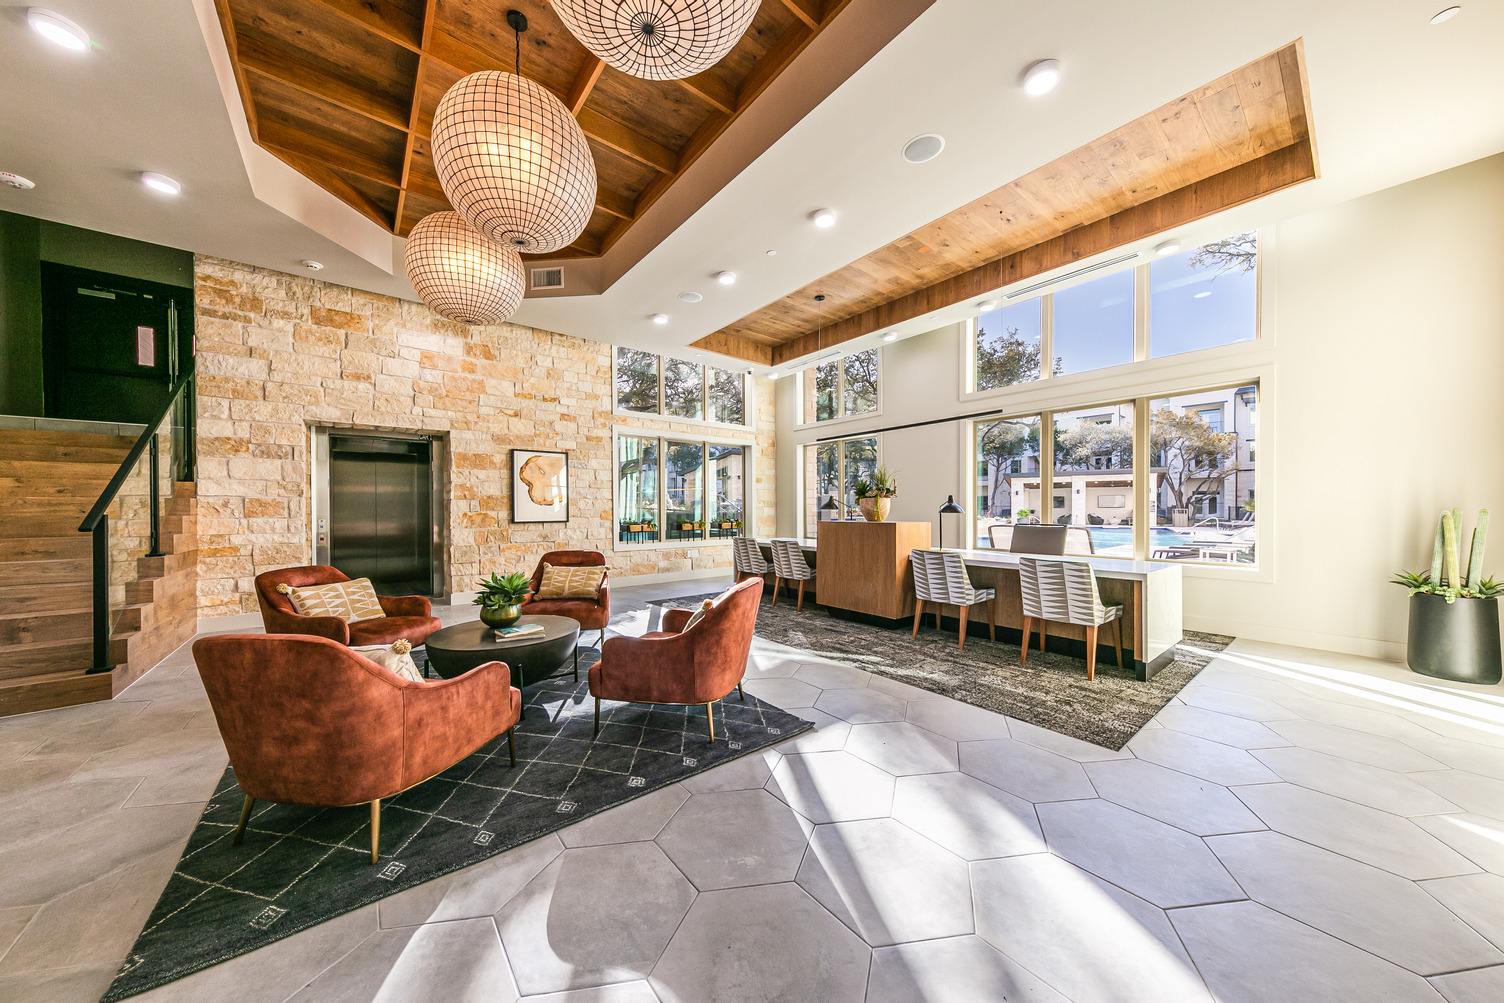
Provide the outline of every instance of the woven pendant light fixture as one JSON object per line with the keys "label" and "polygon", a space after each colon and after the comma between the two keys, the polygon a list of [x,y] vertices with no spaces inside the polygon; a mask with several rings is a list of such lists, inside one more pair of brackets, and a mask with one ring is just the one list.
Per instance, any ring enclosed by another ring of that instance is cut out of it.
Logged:
{"label": "woven pendant light fixture", "polygon": [[469,325],[490,325],[509,319],[519,306],[525,293],[525,271],[517,250],[494,244],[472,229],[457,212],[446,211],[426,215],[410,232],[405,250],[405,262],[408,276],[423,302],[445,318]]}
{"label": "woven pendant light fixture", "polygon": [[578,41],[607,64],[634,77],[652,80],[679,80],[701,72],[718,63],[746,33],[758,9],[761,0],[552,0],[554,10]]}

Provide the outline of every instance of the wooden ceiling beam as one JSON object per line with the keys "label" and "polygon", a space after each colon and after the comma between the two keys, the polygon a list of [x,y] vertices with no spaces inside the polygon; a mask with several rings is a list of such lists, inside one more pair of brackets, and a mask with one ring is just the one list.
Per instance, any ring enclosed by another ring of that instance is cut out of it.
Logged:
{"label": "wooden ceiling beam", "polygon": [[[824,326],[820,332],[803,335],[773,348],[771,364],[777,365],[993,292],[1000,288],[1189,223],[1316,177],[1312,146],[1307,138],[1225,171],[934,284],[858,314]],[[710,338],[738,336],[719,332],[693,344],[702,349]]]}
{"label": "wooden ceiling beam", "polygon": [[405,131],[409,128],[409,117],[406,110],[366,89],[355,86],[266,45],[253,37],[241,37],[238,58],[245,69],[388,127]]}
{"label": "wooden ceiling beam", "polygon": [[592,54],[587,53],[586,61],[572,83],[570,90],[563,100],[572,115],[578,115],[600,77],[605,65],[603,61]]}
{"label": "wooden ceiling beam", "polygon": [[394,189],[400,188],[400,169],[366,153],[348,148],[305,132],[295,130],[281,123],[263,122],[261,145],[271,150],[316,163],[322,163]]}
{"label": "wooden ceiling beam", "polygon": [[228,0],[214,0],[243,107],[252,140],[259,143],[258,119],[245,70],[238,56],[239,44],[238,33],[235,28]]}
{"label": "wooden ceiling beam", "polygon": [[708,103],[719,113],[727,115],[733,114],[736,109],[736,95],[729,87],[710,71],[706,71],[677,81],[681,87]]}
{"label": "wooden ceiling beam", "polygon": [[782,0],[783,5],[810,29],[818,28],[821,22],[820,5],[820,0]]}
{"label": "wooden ceiling beam", "polygon": [[395,230],[399,220],[390,218],[386,209],[363,192],[346,181],[326,165],[283,149],[272,147],[271,152],[290,166],[335,195],[355,209],[385,228]]}
{"label": "wooden ceiling beam", "polygon": [[420,116],[427,66],[427,58],[423,51],[428,47],[434,27],[437,0],[426,0],[421,31],[420,49],[406,127],[405,148],[393,230],[401,229],[405,216],[418,121]]}
{"label": "wooden ceiling beam", "polygon": [[423,46],[424,25],[390,0],[307,0],[338,15],[350,23],[366,29],[399,46],[421,54]]}
{"label": "wooden ceiling beam", "polygon": [[576,117],[585,134],[596,141],[661,172],[668,174],[677,174],[679,158],[676,153],[591,108],[582,108]]}

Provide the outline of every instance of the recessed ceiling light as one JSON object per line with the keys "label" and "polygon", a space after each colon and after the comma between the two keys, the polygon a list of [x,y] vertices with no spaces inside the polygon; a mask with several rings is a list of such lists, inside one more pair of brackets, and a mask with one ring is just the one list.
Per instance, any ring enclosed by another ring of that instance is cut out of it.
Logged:
{"label": "recessed ceiling light", "polygon": [[985,300],[977,302],[976,307],[983,312],[990,312],[998,307],[998,302],[994,300]]}
{"label": "recessed ceiling light", "polygon": [[310,259],[304,259],[299,262],[303,267],[311,271],[317,271],[325,268],[322,262]]}
{"label": "recessed ceiling light", "polygon": [[819,209],[811,213],[809,218],[818,228],[830,228],[835,224],[836,220],[834,212],[828,209]]}
{"label": "recessed ceiling light", "polygon": [[1178,240],[1170,239],[1155,245],[1154,250],[1158,256],[1164,256],[1176,253],[1181,249],[1181,245]]}
{"label": "recessed ceiling light", "polygon": [[1200,299],[1208,297],[1212,295],[1211,291],[1208,290],[1195,293],[1193,298]]}
{"label": "recessed ceiling light", "polygon": [[1461,12],[1461,6],[1452,6],[1438,12],[1430,18],[1429,23],[1433,25],[1439,24],[1449,20]]}
{"label": "recessed ceiling light", "polygon": [[1030,96],[1040,96],[1054,89],[1061,79],[1061,65],[1058,59],[1048,58],[1036,61],[1026,68],[1022,80],[1022,86]]}
{"label": "recessed ceiling light", "polygon": [[651,316],[652,322],[658,325],[665,325],[668,323],[669,319],[668,315],[661,313],[656,313]]}
{"label": "recessed ceiling light", "polygon": [[140,176],[143,183],[149,188],[160,193],[170,195],[178,195],[181,191],[181,184],[174,179],[156,172],[143,172]]}
{"label": "recessed ceiling light", "polygon": [[0,171],[0,182],[10,187],[21,190],[30,190],[35,187],[35,183],[29,179],[17,174],[6,171]]}
{"label": "recessed ceiling light", "polygon": [[701,301],[703,297],[700,293],[692,291],[686,291],[679,294],[678,298],[681,302],[688,303],[696,303]]}
{"label": "recessed ceiling light", "polygon": [[768,379],[776,380],[780,378],[780,374],[775,371],[768,373]]}
{"label": "recessed ceiling light", "polygon": [[776,256],[777,252],[775,249],[768,249],[765,253],[768,257]]}
{"label": "recessed ceiling light", "polygon": [[720,284],[728,286],[734,284],[736,280],[736,274],[728,269],[715,273],[714,277]]}
{"label": "recessed ceiling light", "polygon": [[909,140],[902,150],[902,156],[908,163],[919,164],[933,160],[943,151],[945,144],[944,138],[937,134],[925,134]]}
{"label": "recessed ceiling light", "polygon": [[64,48],[74,51],[85,51],[89,45],[89,35],[79,25],[61,15],[49,10],[33,7],[28,10],[27,19],[31,28],[47,40]]}
{"label": "recessed ceiling light", "polygon": [[883,341],[890,343],[896,341],[897,337],[898,337],[896,333],[891,332],[883,336]]}

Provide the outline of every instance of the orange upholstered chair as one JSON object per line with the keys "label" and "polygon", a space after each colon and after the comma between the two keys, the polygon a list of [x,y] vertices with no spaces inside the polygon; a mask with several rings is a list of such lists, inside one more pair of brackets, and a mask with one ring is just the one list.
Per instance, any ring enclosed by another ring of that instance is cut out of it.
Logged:
{"label": "orange upholstered chair", "polygon": [[515,766],[513,727],[521,717],[521,695],[504,663],[491,662],[450,680],[410,682],[332,640],[304,635],[244,634],[205,637],[194,642],[193,654],[245,802],[233,843],[239,845],[255,801],[316,806],[370,805],[372,864],[378,859],[381,802],[449,768],[506,731]]}
{"label": "orange upholstered chair", "polygon": [[391,644],[402,638],[417,646],[423,644],[427,637],[442,627],[442,622],[431,614],[431,602],[422,596],[391,597],[377,596],[386,617],[349,623],[337,617],[315,617],[298,614],[288,596],[276,591],[279,584],[297,587],[350,581],[349,577],[331,566],[308,566],[279,569],[257,575],[254,585],[267,634],[298,634],[325,637],[348,646]]}
{"label": "orange upholstered chair", "polygon": [[748,578],[725,592],[700,621],[684,629],[694,610],[666,609],[663,616],[664,631],[647,634],[639,638],[614,636],[604,643],[601,658],[589,671],[589,692],[596,698],[595,717],[598,734],[601,699],[660,704],[705,705],[707,712],[710,741],[714,741],[713,703],[741,688],[758,611],[763,584],[760,578]]}
{"label": "orange upholstered chair", "polygon": [[[599,629],[603,643],[610,614],[608,578],[603,577],[597,599],[528,599],[521,610],[524,615],[556,615],[570,618],[579,622],[581,631]],[[606,560],[602,553],[595,551],[577,551],[561,550],[544,554],[540,559],[531,580],[532,593],[536,594],[540,587],[545,568],[549,565],[583,567],[606,567]]]}

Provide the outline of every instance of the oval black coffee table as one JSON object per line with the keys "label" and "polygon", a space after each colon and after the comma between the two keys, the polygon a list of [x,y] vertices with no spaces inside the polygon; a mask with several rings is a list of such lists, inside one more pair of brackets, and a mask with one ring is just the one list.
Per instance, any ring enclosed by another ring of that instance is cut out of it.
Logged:
{"label": "oval black coffee table", "polygon": [[495,630],[477,620],[446,627],[429,636],[424,645],[430,666],[443,678],[453,678],[489,661],[504,661],[511,669],[512,685],[519,687],[557,673],[572,653],[574,673],[578,676],[577,642],[579,635],[579,623],[571,618],[546,615],[525,615],[518,620],[519,625],[537,623],[543,627],[543,633],[507,640],[495,640]]}

